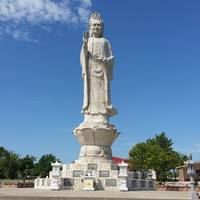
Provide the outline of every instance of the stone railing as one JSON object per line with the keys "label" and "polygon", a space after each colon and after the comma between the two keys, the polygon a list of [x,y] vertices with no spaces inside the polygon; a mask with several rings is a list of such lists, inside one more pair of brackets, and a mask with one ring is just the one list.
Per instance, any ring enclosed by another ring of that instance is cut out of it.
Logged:
{"label": "stone railing", "polygon": [[50,187],[51,179],[47,177],[45,178],[39,178],[35,179],[34,184],[34,188],[37,189],[50,189]]}

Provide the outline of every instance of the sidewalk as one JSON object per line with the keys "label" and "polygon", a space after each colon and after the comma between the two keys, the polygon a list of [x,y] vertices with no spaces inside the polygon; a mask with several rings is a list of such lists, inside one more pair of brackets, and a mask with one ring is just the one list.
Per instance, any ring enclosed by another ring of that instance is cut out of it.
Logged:
{"label": "sidewalk", "polygon": [[0,200],[109,200],[113,199],[118,200],[123,200],[121,199],[128,200],[132,199],[135,200],[158,200],[156,199],[165,200],[187,200],[189,195],[189,193],[188,192],[166,191],[132,191],[128,192],[110,191],[94,191],[92,192],[84,191],[64,190],[58,191],[42,190],[25,188],[21,189],[22,188],[17,188],[7,189],[1,188],[0,191]]}

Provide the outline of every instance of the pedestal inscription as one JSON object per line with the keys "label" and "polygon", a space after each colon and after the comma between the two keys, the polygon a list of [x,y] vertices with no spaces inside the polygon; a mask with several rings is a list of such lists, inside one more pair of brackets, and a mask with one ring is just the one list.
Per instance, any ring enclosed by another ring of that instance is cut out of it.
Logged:
{"label": "pedestal inscription", "polygon": [[83,175],[83,171],[81,170],[74,170],[73,173],[73,177],[81,177]]}
{"label": "pedestal inscription", "polygon": [[88,163],[88,170],[97,170],[98,166],[98,164],[90,163]]}
{"label": "pedestal inscription", "polygon": [[74,184],[74,179],[66,178],[64,178],[63,182],[64,186],[73,186]]}
{"label": "pedestal inscription", "polygon": [[100,170],[99,173],[99,177],[109,177],[109,171],[107,170]]}
{"label": "pedestal inscription", "polygon": [[116,187],[117,185],[117,180],[115,179],[106,179],[105,181],[105,185],[109,187]]}

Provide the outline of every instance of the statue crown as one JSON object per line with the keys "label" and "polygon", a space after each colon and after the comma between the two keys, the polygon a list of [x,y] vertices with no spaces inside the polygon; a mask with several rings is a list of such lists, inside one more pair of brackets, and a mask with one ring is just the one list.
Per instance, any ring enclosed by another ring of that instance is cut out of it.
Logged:
{"label": "statue crown", "polygon": [[94,19],[99,20],[102,24],[103,22],[103,20],[100,13],[96,12],[95,12],[91,14],[89,22],[90,20],[90,22]]}

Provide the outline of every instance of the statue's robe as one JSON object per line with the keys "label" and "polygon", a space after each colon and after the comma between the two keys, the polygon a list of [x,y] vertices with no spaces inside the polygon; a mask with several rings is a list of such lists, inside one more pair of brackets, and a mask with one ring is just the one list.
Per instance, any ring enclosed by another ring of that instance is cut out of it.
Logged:
{"label": "statue's robe", "polygon": [[[109,41],[104,38],[96,38],[90,37],[87,44],[87,48],[82,47],[80,57],[84,82],[84,97],[83,102],[82,113],[94,115],[98,115],[99,114],[109,116],[115,115],[117,113],[116,109],[112,105],[110,95],[110,82],[112,78],[114,59],[109,42]],[[94,58],[104,57],[106,62],[101,63]]]}

